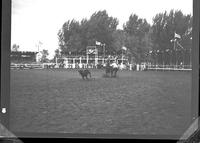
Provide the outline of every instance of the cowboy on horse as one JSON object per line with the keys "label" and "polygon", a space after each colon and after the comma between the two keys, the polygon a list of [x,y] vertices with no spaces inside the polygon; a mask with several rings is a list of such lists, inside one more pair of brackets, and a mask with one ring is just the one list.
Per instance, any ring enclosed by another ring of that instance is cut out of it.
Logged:
{"label": "cowboy on horse", "polygon": [[117,66],[116,62],[112,62],[114,63],[110,64],[110,58],[108,57],[106,65],[106,72],[105,70],[107,76],[110,72],[110,76],[112,77],[116,77],[116,76],[118,69],[118,64]]}
{"label": "cowboy on horse", "polygon": [[114,61],[111,65],[112,69],[111,74],[111,76],[116,77],[117,72],[118,70],[118,66],[116,62]]}

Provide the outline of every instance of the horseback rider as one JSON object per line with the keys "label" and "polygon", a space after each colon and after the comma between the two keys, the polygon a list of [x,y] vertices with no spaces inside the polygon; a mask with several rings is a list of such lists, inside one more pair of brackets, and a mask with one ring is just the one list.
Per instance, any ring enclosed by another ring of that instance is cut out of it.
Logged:
{"label": "horseback rider", "polygon": [[115,61],[110,65],[114,68],[118,68],[118,66],[116,62]]}
{"label": "horseback rider", "polygon": [[116,62],[111,63],[110,58],[112,57],[109,56],[106,61],[106,74],[107,76],[110,72],[110,76],[112,77],[116,77],[116,74],[118,70],[118,66]]}
{"label": "horseback rider", "polygon": [[118,66],[116,62],[115,60],[111,65],[112,69],[112,74],[111,72],[112,76],[116,77],[117,72],[118,70]]}

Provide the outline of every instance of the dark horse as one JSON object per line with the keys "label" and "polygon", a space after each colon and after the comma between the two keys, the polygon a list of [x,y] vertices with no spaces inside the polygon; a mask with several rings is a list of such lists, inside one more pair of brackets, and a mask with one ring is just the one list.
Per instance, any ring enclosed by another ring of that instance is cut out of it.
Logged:
{"label": "dark horse", "polygon": [[111,66],[110,65],[108,62],[105,68],[106,75],[107,77],[109,73],[110,75],[110,77],[116,77],[118,69],[119,68],[115,68]]}
{"label": "dark horse", "polygon": [[91,72],[87,69],[83,69],[85,70],[78,70],[79,74],[81,75],[82,79],[86,79],[84,78],[88,79],[88,75],[89,75],[91,79]]}

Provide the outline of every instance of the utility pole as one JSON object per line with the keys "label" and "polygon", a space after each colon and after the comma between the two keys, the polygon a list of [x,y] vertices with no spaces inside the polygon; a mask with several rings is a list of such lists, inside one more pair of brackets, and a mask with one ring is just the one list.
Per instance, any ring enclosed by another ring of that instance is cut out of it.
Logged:
{"label": "utility pole", "polygon": [[105,62],[105,43],[101,45],[103,45],[103,65]]}

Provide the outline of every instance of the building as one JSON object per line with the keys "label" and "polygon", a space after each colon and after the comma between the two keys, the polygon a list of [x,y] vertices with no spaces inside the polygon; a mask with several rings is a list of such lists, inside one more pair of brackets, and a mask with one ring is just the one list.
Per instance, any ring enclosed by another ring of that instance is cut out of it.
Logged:
{"label": "building", "polygon": [[41,62],[42,57],[42,53],[40,52],[39,51],[36,55],[36,62]]}
{"label": "building", "polygon": [[11,63],[32,63],[37,62],[36,57],[38,52],[21,51],[11,51],[10,58]]}

